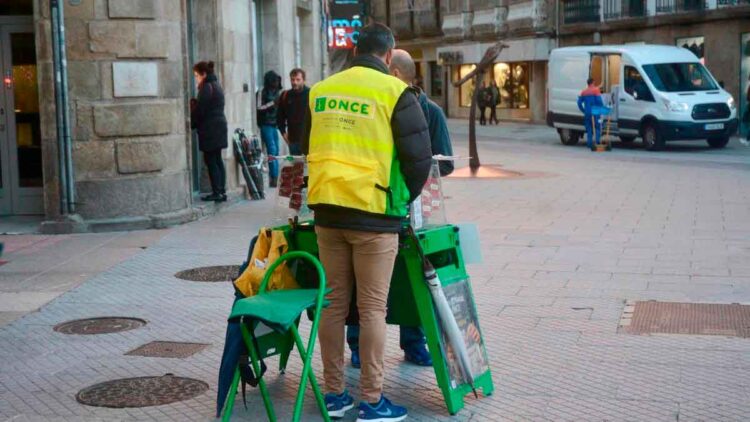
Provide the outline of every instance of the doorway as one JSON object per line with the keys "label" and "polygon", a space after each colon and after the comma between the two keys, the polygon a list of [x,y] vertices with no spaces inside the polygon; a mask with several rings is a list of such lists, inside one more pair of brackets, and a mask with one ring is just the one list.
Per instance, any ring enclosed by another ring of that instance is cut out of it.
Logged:
{"label": "doorway", "polygon": [[43,174],[39,101],[35,36],[31,18],[23,17],[1,17],[0,22],[0,71],[2,75],[2,85],[0,89],[0,215],[32,215],[44,213],[43,194]]}

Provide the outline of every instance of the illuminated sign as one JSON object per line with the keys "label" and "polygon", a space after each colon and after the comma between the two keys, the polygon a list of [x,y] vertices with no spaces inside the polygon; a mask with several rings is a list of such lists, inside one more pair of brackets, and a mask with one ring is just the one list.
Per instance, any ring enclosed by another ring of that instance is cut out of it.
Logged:
{"label": "illuminated sign", "polygon": [[327,30],[328,34],[328,47],[334,49],[351,49],[355,47],[360,28],[364,25],[365,18],[363,11],[363,5],[361,0],[329,0],[329,21]]}

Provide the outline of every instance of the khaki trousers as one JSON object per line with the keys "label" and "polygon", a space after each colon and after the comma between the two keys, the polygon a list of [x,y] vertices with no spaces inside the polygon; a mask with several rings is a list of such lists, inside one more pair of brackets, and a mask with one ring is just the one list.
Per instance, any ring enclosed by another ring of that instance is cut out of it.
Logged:
{"label": "khaki trousers", "polygon": [[327,297],[331,304],[322,311],[318,335],[324,367],[325,391],[339,394],[345,390],[344,369],[345,321],[348,315],[353,288],[356,281],[357,301],[361,331],[360,342],[361,373],[360,378],[361,400],[373,403],[380,401],[384,374],[384,356],[386,337],[386,308],[390,282],[398,249],[398,235],[394,233],[378,233],[316,226],[320,260],[325,269],[328,287],[333,289]]}

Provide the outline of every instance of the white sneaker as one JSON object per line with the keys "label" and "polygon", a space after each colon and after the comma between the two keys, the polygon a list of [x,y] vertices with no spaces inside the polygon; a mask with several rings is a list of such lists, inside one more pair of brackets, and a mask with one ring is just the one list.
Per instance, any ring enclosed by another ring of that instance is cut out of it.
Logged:
{"label": "white sneaker", "polygon": [[746,138],[744,138],[740,137],[739,140],[742,145],[746,146],[750,146],[750,139]]}

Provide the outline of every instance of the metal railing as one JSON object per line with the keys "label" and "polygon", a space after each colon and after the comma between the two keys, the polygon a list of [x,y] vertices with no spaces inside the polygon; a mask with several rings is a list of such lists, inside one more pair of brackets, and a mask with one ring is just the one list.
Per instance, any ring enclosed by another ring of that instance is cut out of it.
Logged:
{"label": "metal railing", "polygon": [[656,13],[665,13],[688,12],[701,11],[706,9],[706,0],[656,0]]}
{"label": "metal railing", "polygon": [[594,22],[598,22],[601,20],[600,11],[600,0],[574,0],[564,2],[564,14],[563,18],[565,24]]}
{"label": "metal railing", "polygon": [[750,0],[717,0],[717,7],[721,8],[725,7],[740,6],[745,6],[750,5]]}
{"label": "metal railing", "polygon": [[645,0],[604,0],[603,7],[603,14],[604,20],[613,20],[631,18],[642,17],[646,16],[646,7]]}

